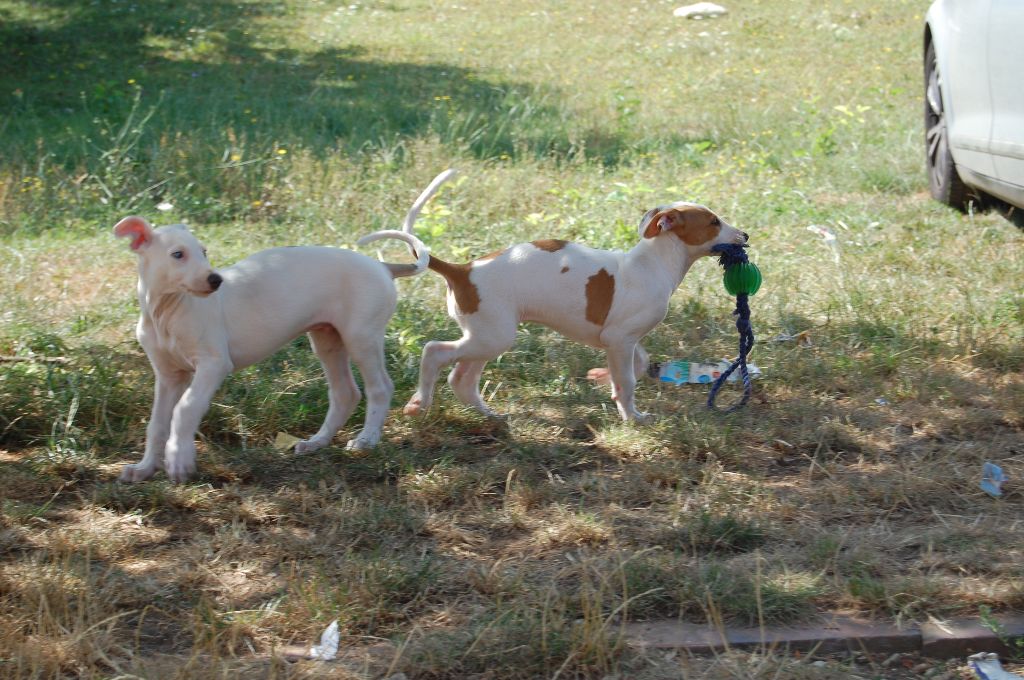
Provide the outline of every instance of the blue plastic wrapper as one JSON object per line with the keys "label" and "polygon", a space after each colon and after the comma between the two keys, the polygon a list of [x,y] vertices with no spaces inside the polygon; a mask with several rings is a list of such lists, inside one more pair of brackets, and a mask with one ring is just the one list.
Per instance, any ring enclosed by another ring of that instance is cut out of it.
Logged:
{"label": "blue plastic wrapper", "polygon": [[982,478],[979,485],[982,490],[994,497],[998,497],[1002,495],[1001,485],[1009,479],[999,466],[991,462],[984,462],[982,473]]}

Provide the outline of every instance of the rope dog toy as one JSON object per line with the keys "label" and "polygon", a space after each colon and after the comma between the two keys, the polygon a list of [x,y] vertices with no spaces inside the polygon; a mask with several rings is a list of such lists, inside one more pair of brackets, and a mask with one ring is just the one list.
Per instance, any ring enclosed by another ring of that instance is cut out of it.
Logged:
{"label": "rope dog toy", "polygon": [[[736,244],[718,244],[712,248],[712,252],[719,254],[719,264],[724,267],[723,283],[728,293],[736,296],[736,308],[733,314],[737,317],[736,327],[739,332],[739,353],[737,358],[712,384],[708,397],[707,405],[709,409],[727,413],[737,410],[747,403],[752,393],[752,385],[746,361],[755,341],[750,320],[748,297],[755,294],[762,284],[762,275],[757,266],[749,262],[744,245]],[[723,410],[714,405],[720,388],[737,367],[743,382],[743,395],[738,402]]]}

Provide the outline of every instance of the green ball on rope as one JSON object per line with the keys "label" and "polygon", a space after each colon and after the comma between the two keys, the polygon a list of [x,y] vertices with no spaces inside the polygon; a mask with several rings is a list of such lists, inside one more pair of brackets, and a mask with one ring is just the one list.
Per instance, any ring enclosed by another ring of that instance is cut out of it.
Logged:
{"label": "green ball on rope", "polygon": [[756,293],[762,283],[762,275],[757,266],[749,262],[742,244],[729,243],[715,245],[711,250],[713,254],[719,255],[719,264],[724,267],[723,284],[727,291],[736,298],[736,327],[740,337],[738,357],[718,377],[712,384],[708,397],[707,406],[713,410],[720,410],[714,405],[719,390],[731,374],[738,368],[743,382],[743,395],[739,401],[723,411],[727,412],[736,410],[746,404],[752,393],[751,379],[746,363],[746,358],[753,346],[755,339],[750,320],[750,309],[748,303],[748,297]]}
{"label": "green ball on rope", "polygon": [[749,262],[743,262],[730,265],[723,274],[723,284],[729,294],[734,296],[740,294],[754,295],[760,288],[762,281],[762,275],[757,266]]}

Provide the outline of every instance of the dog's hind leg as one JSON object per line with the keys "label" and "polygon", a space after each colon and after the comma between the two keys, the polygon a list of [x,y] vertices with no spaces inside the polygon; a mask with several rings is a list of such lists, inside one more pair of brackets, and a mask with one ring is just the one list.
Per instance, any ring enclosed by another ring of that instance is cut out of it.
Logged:
{"label": "dog's hind leg", "polygon": [[297,443],[295,447],[296,453],[311,452],[330,444],[335,434],[344,426],[361,399],[361,394],[352,374],[349,355],[341,337],[333,326],[311,330],[308,334],[312,348],[317,355],[323,368],[328,387],[329,407],[322,426],[316,434],[308,439]]}
{"label": "dog's hind leg", "polygon": [[345,336],[344,341],[362,377],[367,400],[366,413],[363,429],[348,443],[347,448],[351,450],[365,450],[377,445],[380,441],[383,425],[389,409],[394,389],[393,384],[386,370],[383,343],[384,332],[382,328],[378,333],[359,333],[351,337]]}
{"label": "dog's hind leg", "polygon": [[164,453],[170,431],[173,410],[189,384],[189,374],[178,371],[156,372],[155,396],[150,419],[147,425],[146,439],[144,455],[140,463],[125,465],[118,479],[124,482],[136,482],[143,481],[151,477],[157,469],[163,466]]}
{"label": "dog's hind leg", "polygon": [[479,390],[479,384],[483,370],[486,364],[486,360],[469,360],[463,359],[456,363],[448,378],[448,382],[457,398],[463,403],[472,407],[489,417],[502,417],[486,405]]}
{"label": "dog's hind leg", "polygon": [[[634,376],[638,379],[646,375],[649,365],[649,354],[638,342],[634,351]],[[587,378],[599,384],[611,384],[611,378],[610,371],[608,367],[592,368],[588,371]]]}
{"label": "dog's hind leg", "polygon": [[[446,366],[456,362],[467,362],[465,369],[455,369],[451,384],[460,400],[488,415],[494,415],[480,397],[477,385],[484,364],[506,351],[514,344],[517,325],[512,314],[494,314],[486,318],[474,315],[472,327],[464,327],[464,336],[456,341],[433,341],[426,344],[421,359],[419,388],[403,409],[406,415],[415,415],[429,410],[439,373]],[[485,332],[474,332],[473,328],[483,328]],[[460,374],[465,370],[465,378]]]}
{"label": "dog's hind leg", "polygon": [[430,341],[424,347],[420,364],[420,376],[417,390],[402,410],[405,415],[416,415],[429,411],[432,403],[433,394],[440,371],[445,366],[457,360],[459,341]]}

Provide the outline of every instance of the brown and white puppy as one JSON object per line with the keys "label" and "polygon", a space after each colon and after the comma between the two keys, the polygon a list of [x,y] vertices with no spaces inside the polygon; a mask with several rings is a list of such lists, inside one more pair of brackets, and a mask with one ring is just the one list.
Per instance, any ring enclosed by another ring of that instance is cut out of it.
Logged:
{"label": "brown and white puppy", "polygon": [[[645,372],[648,356],[638,342],[666,316],[669,299],[693,263],[720,243],[746,243],[748,235],[725,222],[705,206],[687,202],[679,202],[649,210],[639,222],[640,242],[628,252],[599,250],[560,240],[541,240],[516,245],[465,264],[450,264],[431,255],[428,267],[446,278],[448,311],[464,332],[458,341],[430,341],[423,350],[418,390],[403,409],[407,415],[429,410],[438,374],[445,365],[455,364],[448,381],[459,400],[488,415],[495,415],[484,403],[478,387],[484,365],[513,346],[518,323],[530,321],[544,324],[581,343],[606,350],[613,397],[623,420],[647,421],[648,416],[636,409],[634,398],[636,376]],[[590,377],[601,378],[602,369],[593,370]]]}

